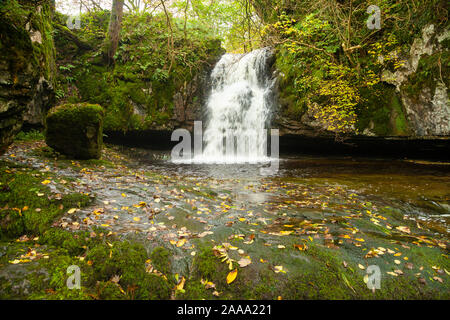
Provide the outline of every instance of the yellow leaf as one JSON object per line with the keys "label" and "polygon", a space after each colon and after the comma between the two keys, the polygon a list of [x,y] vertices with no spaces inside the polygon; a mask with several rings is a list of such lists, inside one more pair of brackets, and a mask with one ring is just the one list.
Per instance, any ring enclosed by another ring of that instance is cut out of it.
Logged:
{"label": "yellow leaf", "polygon": [[398,226],[400,227],[396,227],[396,229],[409,234],[410,232],[410,231],[409,227],[403,226]]}
{"label": "yellow leaf", "polygon": [[122,195],[121,193],[122,197],[126,197],[126,194],[122,193]]}
{"label": "yellow leaf", "polygon": [[186,280],[184,276],[183,275],[179,283],[176,287],[176,290],[183,290],[184,286]]}
{"label": "yellow leaf", "polygon": [[45,185],[50,183],[52,181],[48,180],[43,180],[45,181],[40,182]]}
{"label": "yellow leaf", "polygon": [[360,264],[359,264],[358,263],[358,267],[363,270],[366,268],[362,265]]}
{"label": "yellow leaf", "polygon": [[227,276],[226,281],[227,279],[227,284],[230,284],[231,283],[236,279],[238,271],[237,270],[236,268],[235,270],[231,271]]}
{"label": "yellow leaf", "polygon": [[287,273],[285,272],[287,271],[283,270],[283,266],[275,266],[274,268],[274,272],[277,273],[281,272],[283,273]]}
{"label": "yellow leaf", "polygon": [[178,247],[182,247],[186,242],[186,239],[182,239],[180,240],[176,243],[177,248]]}
{"label": "yellow leaf", "polygon": [[140,217],[134,217],[133,220],[137,222],[139,222],[141,220]]}
{"label": "yellow leaf", "polygon": [[73,214],[77,209],[76,208],[72,208],[69,210],[68,211],[69,214]]}

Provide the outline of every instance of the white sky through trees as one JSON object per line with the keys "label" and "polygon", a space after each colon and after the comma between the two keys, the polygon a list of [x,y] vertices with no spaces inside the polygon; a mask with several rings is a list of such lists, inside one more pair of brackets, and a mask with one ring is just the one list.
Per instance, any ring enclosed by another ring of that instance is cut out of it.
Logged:
{"label": "white sky through trees", "polygon": [[[83,13],[89,10],[102,9],[111,10],[112,0],[56,0],[56,7],[57,11],[65,14],[76,15],[80,13],[80,9]],[[161,0],[125,0],[124,10],[127,11],[133,10],[133,8],[138,8],[141,10],[149,9],[153,9],[161,5]],[[171,0],[165,0],[166,7],[169,9],[175,1]]]}

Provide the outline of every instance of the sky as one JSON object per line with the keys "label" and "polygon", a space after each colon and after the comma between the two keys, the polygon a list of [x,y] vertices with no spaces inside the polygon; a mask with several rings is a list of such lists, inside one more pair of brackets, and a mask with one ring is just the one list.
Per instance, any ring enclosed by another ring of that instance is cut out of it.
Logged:
{"label": "sky", "polygon": [[[71,15],[75,15],[79,14],[80,10],[80,0],[60,0],[56,0],[56,7],[58,11],[62,13]],[[84,3],[90,3],[94,2],[104,9],[111,9],[112,0],[81,0]],[[144,6],[144,0],[124,0],[127,2],[133,1],[135,3],[139,3],[141,8],[145,7]],[[166,6],[168,9],[175,0],[165,0]],[[87,10],[85,6],[81,6],[81,11],[86,12]],[[160,4],[160,0],[151,0],[151,2]],[[125,6],[124,10],[127,11],[127,9]]]}

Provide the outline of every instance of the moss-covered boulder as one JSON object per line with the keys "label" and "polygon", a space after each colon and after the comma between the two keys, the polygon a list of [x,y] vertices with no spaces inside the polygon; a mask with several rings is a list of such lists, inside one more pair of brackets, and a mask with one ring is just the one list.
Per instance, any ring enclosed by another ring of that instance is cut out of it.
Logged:
{"label": "moss-covered boulder", "polygon": [[67,104],[56,107],[49,111],[46,121],[45,139],[48,146],[63,154],[79,159],[99,159],[101,156],[101,151],[103,140],[103,120],[104,112],[102,107],[98,105],[83,103],[85,104]]}

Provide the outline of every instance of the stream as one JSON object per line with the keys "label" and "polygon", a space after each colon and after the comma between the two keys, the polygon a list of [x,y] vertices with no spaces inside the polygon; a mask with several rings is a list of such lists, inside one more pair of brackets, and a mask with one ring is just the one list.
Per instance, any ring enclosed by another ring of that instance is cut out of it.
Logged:
{"label": "stream", "polygon": [[[123,238],[130,238],[145,242],[151,248],[158,246],[170,247],[174,253],[174,270],[183,273],[201,245],[226,245],[239,250],[235,259],[242,255],[249,256],[253,262],[266,261],[283,265],[285,271],[297,272],[298,259],[305,259],[298,246],[315,244],[341,251],[346,263],[359,263],[374,247],[392,248],[392,252],[400,251],[399,244],[408,250],[413,246],[429,246],[440,252],[447,253],[450,216],[450,168],[449,164],[402,160],[362,159],[343,157],[281,157],[279,171],[273,176],[261,176],[257,165],[174,164],[168,159],[170,153],[110,145],[104,152],[104,158],[112,162],[113,166],[96,165],[84,167],[82,162],[71,160],[53,160],[35,156],[34,151],[44,146],[43,141],[32,145],[14,144],[3,157],[43,172],[54,172],[69,181],[53,180],[48,185],[54,195],[70,191],[84,192],[96,197],[93,205],[64,215],[53,225],[70,230],[90,229],[94,226],[99,226]],[[383,266],[389,271],[393,263],[393,257],[389,260],[383,259]]]}

